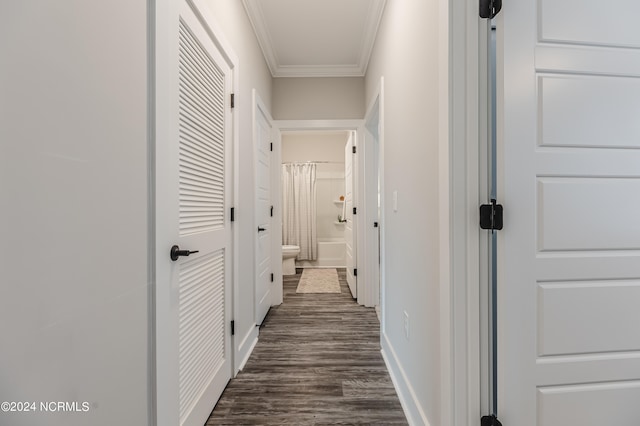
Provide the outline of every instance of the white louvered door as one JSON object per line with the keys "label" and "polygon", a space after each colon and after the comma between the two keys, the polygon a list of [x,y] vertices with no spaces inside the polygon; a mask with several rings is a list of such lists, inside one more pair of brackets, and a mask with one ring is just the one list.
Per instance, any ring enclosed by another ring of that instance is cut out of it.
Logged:
{"label": "white louvered door", "polygon": [[[231,227],[228,215],[231,198],[231,128],[232,118],[229,100],[232,85],[230,68],[191,3],[180,1],[176,10],[159,8],[159,20],[171,28],[173,33],[158,38],[157,117],[156,171],[157,217],[157,278],[156,301],[158,403],[158,425],[203,425],[231,376],[230,314],[231,270]],[[170,248],[176,244],[182,250],[199,252],[170,260]]]}

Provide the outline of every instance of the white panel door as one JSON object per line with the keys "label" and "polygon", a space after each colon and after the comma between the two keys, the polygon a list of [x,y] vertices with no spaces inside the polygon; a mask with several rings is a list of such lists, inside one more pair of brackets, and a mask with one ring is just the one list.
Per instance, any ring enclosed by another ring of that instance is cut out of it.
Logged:
{"label": "white panel door", "polygon": [[255,211],[255,229],[256,233],[255,250],[255,318],[257,326],[262,323],[272,304],[273,287],[271,278],[272,274],[272,230],[271,173],[271,145],[270,136],[272,132],[271,118],[260,101],[255,100],[254,106],[255,177],[256,198]]}
{"label": "white panel door", "polygon": [[355,145],[355,140],[353,132],[351,132],[345,147],[345,219],[345,230],[344,232],[346,244],[346,273],[347,283],[354,299],[357,297],[357,279],[354,271],[356,267],[356,229],[353,212],[354,204],[354,157],[353,148]]}
{"label": "white panel door", "polygon": [[272,247],[271,252],[272,256],[271,263],[274,276],[274,280],[271,285],[273,291],[271,299],[272,306],[283,304],[283,286],[282,263],[282,192],[281,184],[282,174],[281,163],[282,165],[281,132],[277,127],[273,125],[271,133],[271,141],[273,144],[273,149],[271,152],[271,179],[272,184],[271,189],[271,200],[274,207],[273,214],[271,218],[271,241]]}
{"label": "white panel door", "polygon": [[593,1],[565,0],[513,0],[506,2],[498,21],[499,174],[499,196],[505,207],[504,231],[499,231],[498,283],[498,415],[504,425],[533,426],[595,426],[605,424],[636,426],[640,424],[640,238],[640,37],[636,20],[640,13],[640,1],[615,0],[603,5]]}
{"label": "white panel door", "polygon": [[[203,425],[231,376],[230,309],[232,250],[230,221],[228,215],[231,199],[232,117],[229,99],[233,80],[230,68],[210,36],[206,25],[188,2],[183,1],[158,4],[157,71],[156,214],[157,218],[156,297],[157,416],[159,425]],[[189,255],[170,258],[170,249],[175,245],[186,251],[198,251]]]}

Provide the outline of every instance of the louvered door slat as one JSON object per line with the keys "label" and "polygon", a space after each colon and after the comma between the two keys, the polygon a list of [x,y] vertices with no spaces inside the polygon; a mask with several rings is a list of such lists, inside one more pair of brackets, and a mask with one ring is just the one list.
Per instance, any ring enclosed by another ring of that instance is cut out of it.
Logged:
{"label": "louvered door slat", "polygon": [[180,273],[179,307],[180,399],[181,412],[187,412],[197,396],[203,385],[209,382],[219,367],[224,355],[224,326],[223,322],[224,308],[224,251],[220,250],[207,256],[183,263]]}
{"label": "louvered door slat", "polygon": [[[180,141],[179,163],[180,169],[180,207],[179,228],[181,233],[203,232],[212,228],[224,226],[224,111],[222,107],[224,103],[224,77],[218,68],[188,29],[182,23],[180,31]],[[195,215],[191,204],[187,206],[181,202],[188,201],[192,203],[197,202],[200,208]]]}
{"label": "louvered door slat", "polygon": [[224,80],[223,76],[218,70],[217,66],[211,61],[209,56],[200,45],[199,41],[193,35],[189,30],[184,31],[181,29],[180,34],[180,38],[186,42],[181,46],[180,55],[181,58],[188,57],[188,60],[191,65],[190,69],[193,71],[200,71],[202,75],[201,75],[200,79],[207,82],[205,84],[215,87],[220,87],[224,86]]}
{"label": "louvered door slat", "polygon": [[223,133],[222,129],[214,128],[211,130],[208,129],[200,123],[197,122],[197,118],[192,115],[188,115],[184,110],[181,110],[180,115],[180,123],[185,134],[189,135],[201,143],[205,143],[205,146],[212,148],[216,146],[216,142],[222,139]]}
{"label": "louvered door slat", "polygon": [[[216,112],[215,108],[220,108],[222,102],[219,98],[213,97],[208,93],[204,92],[204,88],[195,86],[191,83],[186,81],[179,86],[182,91],[180,99],[181,107],[199,112],[204,116],[206,121],[214,121],[208,116],[219,117],[223,114]],[[193,78],[190,74],[181,72],[181,78]]]}
{"label": "louvered door slat", "polygon": [[192,178],[196,179],[200,178],[204,182],[208,183],[212,186],[219,186],[221,182],[211,181],[211,176],[215,177],[218,179],[223,179],[223,176],[220,171],[215,169],[213,164],[203,164],[197,162],[197,158],[193,158],[188,155],[183,155],[181,158],[183,170],[185,174],[189,174]]}
{"label": "louvered door slat", "polygon": [[183,128],[184,137],[191,139],[193,143],[202,144],[201,149],[210,150],[216,150],[223,151],[224,149],[222,145],[215,142],[224,136],[221,129],[218,129],[214,132],[208,133],[199,128],[197,123],[190,117],[182,115],[181,114],[180,123]]}
{"label": "louvered door slat", "polygon": [[185,120],[183,124],[184,129],[183,136],[184,139],[189,141],[189,145],[187,147],[198,152],[213,155],[212,160],[218,159],[218,156],[222,156],[224,152],[224,147],[215,143],[215,139],[212,144],[211,138],[219,138],[224,135],[221,133],[206,134],[205,132],[198,131],[190,121],[191,120]]}
{"label": "louvered door slat", "polygon": [[192,69],[202,70],[202,79],[215,86],[224,86],[224,80],[222,75],[218,70],[214,63],[210,59],[208,54],[199,45],[198,41],[189,30],[184,31],[181,27],[180,32],[181,39],[185,40],[185,42],[181,49],[181,54],[196,59],[192,61]]}
{"label": "louvered door slat", "polygon": [[[223,179],[223,175],[206,165],[200,166],[193,162],[186,161],[185,157],[181,157],[183,177],[187,177],[195,183],[200,183],[202,187],[213,188],[220,188],[222,183],[212,179],[212,177],[219,179]],[[195,169],[194,165],[200,169],[201,171]]]}

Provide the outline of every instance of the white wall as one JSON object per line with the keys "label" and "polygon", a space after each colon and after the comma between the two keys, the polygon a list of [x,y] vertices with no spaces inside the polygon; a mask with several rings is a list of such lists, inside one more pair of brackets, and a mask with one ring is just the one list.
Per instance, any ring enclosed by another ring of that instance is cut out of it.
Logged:
{"label": "white wall", "polygon": [[[439,241],[439,184],[438,143],[439,139],[438,4],[437,0],[388,0],[366,77],[367,105],[371,102],[381,77],[384,76],[384,173],[386,260],[384,304],[385,309],[382,338],[385,354],[394,368],[394,373],[401,384],[402,393],[415,424],[441,425],[440,400],[440,372]],[[409,339],[405,337],[403,326],[404,311],[409,314]],[[393,191],[397,191],[397,211],[393,210]]]}
{"label": "white wall", "polygon": [[47,401],[89,402],[87,413],[0,413],[0,425],[150,425],[150,289],[148,269],[147,150],[147,1],[88,2],[81,0],[58,2],[32,0],[0,3],[0,69],[0,295],[0,333],[2,337],[0,372],[0,401]]}
{"label": "white wall", "polygon": [[363,77],[327,78],[274,78],[273,83],[273,119],[302,120],[327,119],[360,119],[364,117],[365,111],[365,82]]}
{"label": "white wall", "polygon": [[349,131],[316,131],[310,130],[308,131],[283,132],[282,137],[282,162],[328,161],[333,162],[344,163],[344,149],[349,136]]}
{"label": "white wall", "polygon": [[345,225],[337,223],[338,217],[343,215],[343,207],[344,203],[339,202],[339,198],[345,194],[345,187],[344,164],[323,164],[321,163],[316,165],[317,177],[317,235],[318,241],[344,241],[344,231]]}
{"label": "white wall", "polygon": [[[237,157],[239,184],[236,193],[239,197],[236,204],[236,226],[239,230],[239,245],[237,253],[241,253],[241,257],[235,261],[239,263],[239,287],[234,295],[235,344],[240,346],[241,357],[248,354],[253,336],[257,335],[254,314],[254,240],[253,216],[255,199],[254,176],[253,166],[254,162],[253,148],[252,89],[256,89],[266,106],[270,108],[272,100],[272,78],[261,51],[251,25],[241,1],[220,1],[208,0],[207,3],[223,33],[238,58],[240,77],[239,85],[240,89],[236,96],[235,120],[239,120],[239,152],[235,153]],[[236,365],[243,359],[236,359]]]}
{"label": "white wall", "polygon": [[342,204],[333,202],[345,193],[344,167],[344,154],[345,146],[350,133],[345,131],[327,132],[309,132],[284,133],[282,140],[282,162],[328,161],[332,164],[318,163],[316,167],[317,211],[317,234],[318,240],[344,240],[344,225],[336,224],[337,216],[342,213]]}

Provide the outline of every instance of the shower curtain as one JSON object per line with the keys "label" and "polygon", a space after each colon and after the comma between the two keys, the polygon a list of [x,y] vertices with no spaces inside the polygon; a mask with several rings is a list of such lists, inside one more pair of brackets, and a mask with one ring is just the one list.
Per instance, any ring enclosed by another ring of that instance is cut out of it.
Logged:
{"label": "shower curtain", "polygon": [[302,164],[283,164],[282,171],[283,217],[283,245],[296,245],[300,247],[300,253],[296,259],[301,260],[317,260],[316,203],[316,164],[312,163]]}

